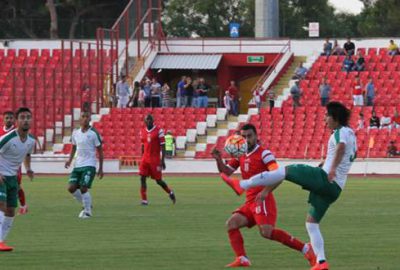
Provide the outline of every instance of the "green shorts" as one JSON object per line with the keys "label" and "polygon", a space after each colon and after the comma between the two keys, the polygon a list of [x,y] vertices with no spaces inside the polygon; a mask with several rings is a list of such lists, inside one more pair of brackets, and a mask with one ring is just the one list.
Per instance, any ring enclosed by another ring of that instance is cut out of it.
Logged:
{"label": "green shorts", "polygon": [[74,168],[70,175],[69,182],[71,184],[75,184],[79,186],[80,187],[84,187],[91,188],[96,172],[96,168],[91,166],[88,166],[84,167]]}
{"label": "green shorts", "polygon": [[9,207],[14,207],[14,208],[18,206],[18,193],[19,187],[18,183],[17,176],[3,176],[4,180],[4,184],[0,184],[0,201],[2,202],[6,202],[6,206]]}
{"label": "green shorts", "polygon": [[318,167],[315,167],[299,164],[287,166],[287,173],[286,178],[287,180],[299,185],[304,189],[310,191],[308,202],[310,205],[309,214],[319,223],[323,217],[331,204],[337,200],[341,192],[341,188],[339,186],[336,182],[329,182],[328,177],[325,171]]}

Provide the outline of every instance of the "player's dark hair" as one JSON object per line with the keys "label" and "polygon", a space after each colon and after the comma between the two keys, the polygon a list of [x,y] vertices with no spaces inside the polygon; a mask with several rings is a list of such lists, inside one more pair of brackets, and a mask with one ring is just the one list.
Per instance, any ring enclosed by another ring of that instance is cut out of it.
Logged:
{"label": "player's dark hair", "polygon": [[334,121],[336,121],[342,126],[348,126],[351,113],[350,112],[343,104],[339,102],[333,101],[334,102],[329,102],[327,105],[327,114],[332,117]]}
{"label": "player's dark hair", "polygon": [[246,124],[240,129],[243,130],[251,130],[256,134],[257,134],[256,127],[252,124]]}
{"label": "player's dark hair", "polygon": [[9,115],[13,115],[14,117],[14,113],[11,111],[5,111],[3,114],[3,116]]}
{"label": "player's dark hair", "polygon": [[24,112],[28,112],[28,113],[32,114],[32,113],[29,108],[25,107],[21,107],[16,111],[15,116],[16,114],[16,118],[18,118],[19,114]]}

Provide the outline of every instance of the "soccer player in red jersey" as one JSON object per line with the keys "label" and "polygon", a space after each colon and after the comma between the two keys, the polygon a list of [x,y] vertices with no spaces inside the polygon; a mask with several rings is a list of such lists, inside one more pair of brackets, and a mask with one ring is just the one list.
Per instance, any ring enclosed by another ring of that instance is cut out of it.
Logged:
{"label": "soccer player in red jersey", "polygon": [[176,201],[176,198],[174,193],[168,186],[166,182],[162,180],[162,170],[166,168],[165,161],[165,142],[164,133],[162,129],[154,125],[154,119],[152,115],[148,114],[144,120],[146,127],[142,129],[141,133],[142,151],[142,157],[139,169],[139,174],[141,177],[141,193],[142,205],[148,205],[147,194],[147,189],[146,178],[149,176],[156,181],[159,186],[163,188],[164,191],[168,193],[169,197],[175,205]]}
{"label": "soccer player in red jersey", "polygon": [[[3,114],[3,119],[4,125],[0,130],[0,137],[14,129],[15,129],[15,120],[14,113],[11,111],[5,111]],[[22,172],[21,167],[18,172],[17,177],[19,188],[18,194],[20,205],[18,212],[21,215],[26,214],[28,210],[26,203],[24,190],[22,188]]]}
{"label": "soccer player in red jersey", "polygon": [[[236,259],[225,267],[244,267],[252,265],[247,257],[242,236],[240,229],[244,227],[250,228],[257,225],[262,237],[279,242],[291,248],[303,253],[305,257],[311,265],[315,264],[315,256],[310,243],[306,244],[295,238],[285,231],[275,227],[277,216],[277,212],[276,203],[273,194],[263,187],[255,187],[247,190],[245,203],[233,212],[232,216],[227,220],[226,225],[230,241],[232,248],[236,255]],[[217,163],[218,169],[223,178],[232,174],[239,168],[241,169],[242,178],[247,179],[264,171],[270,171],[278,169],[278,165],[272,153],[258,144],[256,128],[251,124],[246,124],[241,129],[241,135],[246,138],[248,146],[247,153],[237,158],[233,158],[226,165],[222,159],[219,150],[213,149],[213,156]]]}

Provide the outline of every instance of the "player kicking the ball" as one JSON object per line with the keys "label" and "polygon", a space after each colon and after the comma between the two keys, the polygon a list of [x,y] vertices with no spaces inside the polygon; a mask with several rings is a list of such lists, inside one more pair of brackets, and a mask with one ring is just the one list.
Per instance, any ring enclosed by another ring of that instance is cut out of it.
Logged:
{"label": "player kicking the ball", "polygon": [[103,176],[103,155],[102,140],[98,132],[94,128],[89,125],[91,120],[91,112],[83,111],[80,116],[80,128],[75,130],[74,131],[71,137],[73,147],[72,148],[69,159],[65,164],[65,168],[69,168],[76,152],[77,152],[77,157],[74,166],[74,168],[70,175],[68,191],[70,192],[77,201],[83,205],[83,209],[78,216],[83,219],[92,217],[92,200],[89,191],[92,185],[92,183],[96,174],[96,150],[97,148],[99,159],[99,168],[97,174],[101,180]]}
{"label": "player kicking the ball", "polygon": [[[315,256],[310,244],[306,244],[295,238],[282,229],[275,228],[277,217],[277,210],[275,200],[273,194],[269,193],[264,195],[262,186],[248,189],[246,196],[246,202],[236,210],[228,220],[226,224],[231,245],[236,255],[236,259],[226,267],[245,267],[251,265],[245,250],[242,236],[240,229],[244,227],[250,228],[257,225],[262,237],[279,242],[291,248],[303,253],[312,266],[315,262]],[[227,165],[224,163],[218,150],[214,149],[212,154],[217,163],[218,169],[222,174],[223,178],[227,178],[226,175],[230,175],[240,167],[243,179],[248,179],[253,176],[265,171],[274,171],[278,169],[278,165],[272,153],[258,144],[256,128],[250,124],[245,124],[241,130],[241,134],[247,141],[248,146],[247,153],[237,158],[231,159]]]}
{"label": "player kicking the ball", "polygon": [[168,186],[166,182],[162,180],[162,170],[166,168],[165,161],[165,139],[163,130],[155,125],[154,124],[154,120],[152,115],[148,114],[144,120],[146,127],[141,130],[142,153],[143,154],[139,169],[139,174],[141,177],[141,205],[148,205],[147,196],[147,191],[146,178],[149,176],[156,181],[156,182],[169,196],[169,197],[174,204],[176,203],[176,198],[174,193]]}
{"label": "player kicking the ball", "polygon": [[274,171],[267,172],[263,172],[252,177],[248,180],[239,181],[226,178],[226,182],[232,186],[238,193],[243,192],[244,189],[249,191],[257,187],[266,187],[266,192],[271,191],[279,185],[285,179],[298,185],[310,192],[308,200],[310,207],[306,221],[306,227],[313,247],[317,257],[317,262],[310,270],[328,270],[329,266],[326,260],[324,249],[324,241],[320,231],[319,224],[331,204],[337,200],[346,183],[348,173],[356,156],[357,145],[355,135],[352,129],[348,125],[350,116],[350,112],[345,106],[338,102],[330,102],[327,106],[326,122],[328,127],[333,131],[328,143],[326,161],[319,167],[314,167],[298,164],[280,168]]}
{"label": "player kicking the ball", "polygon": [[32,114],[28,108],[20,108],[16,113],[18,128],[11,131],[0,137],[0,251],[10,251],[14,249],[6,245],[4,242],[11,228],[14,218],[18,200],[18,188],[17,173],[24,159],[28,177],[32,179],[33,177],[33,172],[30,167],[31,163],[30,155],[32,152],[36,142],[34,137],[28,133],[29,131],[32,119]]}

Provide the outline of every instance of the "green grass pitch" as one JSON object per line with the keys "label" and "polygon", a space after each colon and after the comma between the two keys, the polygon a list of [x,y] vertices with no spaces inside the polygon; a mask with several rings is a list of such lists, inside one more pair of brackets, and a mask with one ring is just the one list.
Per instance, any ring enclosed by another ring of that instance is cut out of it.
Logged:
{"label": "green grass pitch", "polygon": [[[174,269],[221,269],[234,258],[224,227],[225,221],[233,210],[245,199],[238,197],[217,177],[166,177],[167,181],[177,193],[177,205],[172,205],[166,194],[152,181],[148,180],[148,194],[150,205],[145,207],[139,205],[139,177],[105,177],[102,181],[95,180],[92,192],[94,207],[94,218],[82,221],[77,217],[82,207],[66,192],[66,177],[39,176],[32,183],[25,179],[23,183],[30,209],[27,215],[17,217],[7,242],[16,248],[13,253],[0,253],[0,269]],[[395,179],[371,178],[367,179],[350,179],[341,197],[330,209],[321,226],[325,239],[327,256],[332,269],[367,270],[391,270],[400,269],[399,251],[400,247],[400,181]],[[242,229],[248,254],[253,264],[252,269],[264,269],[285,270],[309,269],[308,265],[300,254],[277,243],[260,237],[257,229]],[[304,225],[307,193],[291,183],[284,183],[275,193],[279,208],[278,226],[304,240],[308,239]]]}

